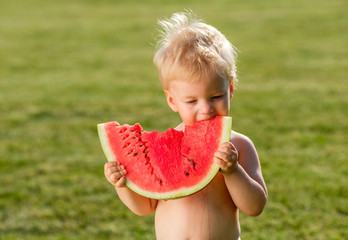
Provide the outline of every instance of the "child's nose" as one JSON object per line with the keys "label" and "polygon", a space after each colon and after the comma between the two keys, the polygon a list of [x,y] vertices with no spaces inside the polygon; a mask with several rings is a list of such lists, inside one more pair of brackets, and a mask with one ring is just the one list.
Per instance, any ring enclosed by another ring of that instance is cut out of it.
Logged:
{"label": "child's nose", "polygon": [[208,114],[212,113],[213,110],[212,103],[208,101],[204,101],[206,102],[202,102],[201,105],[200,109],[202,114]]}

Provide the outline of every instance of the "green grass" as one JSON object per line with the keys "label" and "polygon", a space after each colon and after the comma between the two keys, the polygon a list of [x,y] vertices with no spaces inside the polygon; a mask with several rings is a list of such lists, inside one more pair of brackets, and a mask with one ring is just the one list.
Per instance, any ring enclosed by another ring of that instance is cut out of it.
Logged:
{"label": "green grass", "polygon": [[254,141],[260,156],[269,192],[269,201],[263,214],[256,218],[241,215],[242,239],[298,239],[348,239],[348,162],[348,86],[347,81],[348,31],[347,2],[343,0],[320,1],[234,1],[218,0],[201,2],[197,0],[183,1],[87,1],[3,0],[0,5],[0,239],[154,239],[153,216],[139,217],[127,210],[103,176],[104,156],[98,141],[95,124],[113,120],[123,123],[139,122],[148,130],[164,130],[177,124],[180,118],[167,107],[152,61],[157,18],[170,17],[172,12],[190,8],[209,23],[221,30],[239,49],[239,85],[232,102],[233,129],[247,135]]}

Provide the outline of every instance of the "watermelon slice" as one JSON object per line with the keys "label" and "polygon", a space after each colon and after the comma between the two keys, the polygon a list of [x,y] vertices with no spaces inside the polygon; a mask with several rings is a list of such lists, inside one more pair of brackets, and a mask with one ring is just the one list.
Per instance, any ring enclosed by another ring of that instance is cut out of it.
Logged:
{"label": "watermelon slice", "polygon": [[111,122],[98,124],[98,131],[101,144],[108,161],[118,161],[123,165],[127,171],[126,180],[126,185],[131,189],[141,195],[155,199],[168,199],[186,196],[194,193],[202,189],[212,180],[219,170],[219,166],[213,160],[213,155],[218,149],[220,144],[230,140],[232,117],[227,117],[217,116],[210,119],[197,122],[194,125],[186,126],[184,131],[180,131],[173,129],[168,129],[166,132],[160,133],[156,131],[152,132],[143,131],[142,127],[138,123],[134,125],[124,125],[120,126],[117,122]]}

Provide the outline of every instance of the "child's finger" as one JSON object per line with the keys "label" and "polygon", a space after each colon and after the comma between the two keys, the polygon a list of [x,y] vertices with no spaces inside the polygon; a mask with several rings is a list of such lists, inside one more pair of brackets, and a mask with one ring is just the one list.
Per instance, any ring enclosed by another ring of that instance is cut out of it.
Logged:
{"label": "child's finger", "polygon": [[228,163],[225,161],[224,161],[221,159],[217,157],[214,157],[214,161],[219,165],[222,170],[226,169],[228,167]]}
{"label": "child's finger", "polygon": [[111,177],[111,175],[117,172],[119,172],[118,168],[116,167],[111,167],[107,169],[106,174],[107,177]]}
{"label": "child's finger", "polygon": [[124,187],[125,185],[126,178],[127,177],[123,176],[122,177],[118,179],[118,180],[115,184],[114,186],[117,187]]}
{"label": "child's finger", "polygon": [[119,171],[123,171],[125,169],[123,165],[119,165],[116,167]]}
{"label": "child's finger", "polygon": [[119,162],[115,161],[110,161],[112,162],[106,162],[104,165],[104,172],[107,172],[108,169],[114,167],[116,167],[120,165]]}
{"label": "child's finger", "polygon": [[228,174],[234,171],[234,169],[236,169],[238,165],[238,162],[236,161],[225,161],[220,158],[216,157],[214,157],[214,161],[220,166],[220,172],[224,174]]}
{"label": "child's finger", "polygon": [[118,166],[121,164],[117,161],[109,161],[111,162],[106,162],[105,165],[109,167]]}
{"label": "child's finger", "polygon": [[117,171],[111,174],[109,178],[111,183],[114,184],[122,177],[125,176],[126,172],[126,170],[121,170],[123,171]]}
{"label": "child's finger", "polygon": [[221,143],[220,150],[221,151],[227,152],[229,153],[233,152],[237,152],[236,148],[234,146],[231,142],[226,142],[222,144]]}
{"label": "child's finger", "polygon": [[221,159],[223,161],[228,163],[230,162],[234,163],[237,159],[233,156],[235,156],[234,154],[232,155],[226,153],[226,152],[225,152],[220,151],[216,152],[214,156],[217,158]]}
{"label": "child's finger", "polygon": [[232,143],[228,142],[227,142],[225,143],[221,146],[219,153],[220,152],[222,152],[228,155],[229,156],[231,156],[231,160],[234,161],[238,160],[238,153],[236,149]]}

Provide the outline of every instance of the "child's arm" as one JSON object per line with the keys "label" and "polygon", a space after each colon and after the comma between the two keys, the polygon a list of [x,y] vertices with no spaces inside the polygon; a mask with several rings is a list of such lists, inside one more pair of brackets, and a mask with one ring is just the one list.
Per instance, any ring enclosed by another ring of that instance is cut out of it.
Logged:
{"label": "child's arm", "polygon": [[267,200],[267,190],[262,175],[259,159],[255,148],[250,139],[243,135],[233,132],[232,135],[231,142],[228,142],[221,145],[220,150],[216,155],[215,159],[221,168],[221,171],[224,175],[226,184],[230,194],[235,204],[240,211],[247,215],[254,216],[260,215],[262,212]]}
{"label": "child's arm", "polygon": [[124,185],[126,179],[125,174],[126,176],[126,171],[123,166],[119,164],[119,162],[115,161],[113,162],[109,162],[105,163],[104,168],[104,174],[107,179],[115,188],[121,201],[133,212],[138,215],[144,216],[149,214],[153,212],[156,208],[157,204],[157,200],[147,198],[136,193]]}

